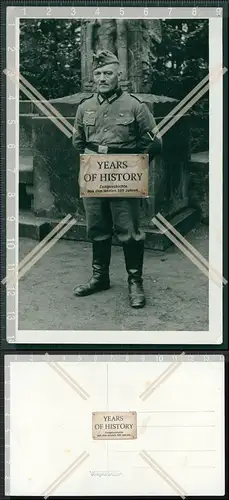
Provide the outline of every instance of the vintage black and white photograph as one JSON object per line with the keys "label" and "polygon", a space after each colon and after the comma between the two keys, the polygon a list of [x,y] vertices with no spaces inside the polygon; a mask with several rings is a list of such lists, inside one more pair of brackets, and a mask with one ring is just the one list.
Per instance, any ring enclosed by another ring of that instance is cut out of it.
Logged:
{"label": "vintage black and white photograph", "polygon": [[[22,265],[18,287],[18,341],[38,342],[180,344],[217,343],[221,334],[221,289],[218,282],[221,273],[222,167],[221,163],[222,133],[222,19],[202,17],[156,19],[74,18],[33,17],[19,20],[20,56],[18,205],[19,209],[19,261]],[[98,183],[95,191],[92,183],[97,175]],[[146,188],[139,182],[145,174]],[[210,142],[215,127],[215,140]],[[142,168],[147,159],[147,169]]]}

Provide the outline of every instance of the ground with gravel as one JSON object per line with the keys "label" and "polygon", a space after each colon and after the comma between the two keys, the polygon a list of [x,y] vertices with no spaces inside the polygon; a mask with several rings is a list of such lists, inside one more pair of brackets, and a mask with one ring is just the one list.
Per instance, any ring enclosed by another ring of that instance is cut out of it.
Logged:
{"label": "ground with gravel", "polygon": [[[171,247],[165,252],[145,250],[144,273],[144,284],[147,300],[146,308],[139,310],[130,309],[128,303],[127,279],[124,264],[122,248],[115,245],[112,249],[111,277],[112,289],[84,298],[75,298],[72,291],[76,284],[82,284],[90,277],[91,269],[91,244],[83,242],[60,240],[21,278],[19,285],[19,330],[157,330],[168,330],[173,331],[192,330],[208,330],[208,281],[205,275],[176,247]],[[187,240],[208,260],[208,231],[206,226],[200,225],[187,235]],[[25,238],[20,238],[20,260],[34,248],[39,242]]]}

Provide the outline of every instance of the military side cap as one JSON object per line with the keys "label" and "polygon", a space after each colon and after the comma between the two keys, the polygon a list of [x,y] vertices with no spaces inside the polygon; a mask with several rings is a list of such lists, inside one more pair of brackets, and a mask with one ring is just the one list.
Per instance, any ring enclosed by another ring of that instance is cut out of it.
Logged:
{"label": "military side cap", "polygon": [[93,65],[92,63],[93,70],[108,64],[119,63],[119,61],[117,57],[111,52],[106,50],[102,50],[100,51],[99,51],[95,54],[93,54]]}

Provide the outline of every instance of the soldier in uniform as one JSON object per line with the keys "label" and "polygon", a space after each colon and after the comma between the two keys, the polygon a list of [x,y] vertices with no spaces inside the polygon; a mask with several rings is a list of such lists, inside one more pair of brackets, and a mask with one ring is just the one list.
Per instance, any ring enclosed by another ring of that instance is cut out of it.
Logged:
{"label": "soldier in uniform", "polygon": [[[122,90],[119,85],[120,75],[119,61],[115,55],[108,51],[99,51],[93,58],[93,77],[97,89],[97,93],[82,101],[78,107],[75,119],[73,137],[73,144],[79,154],[131,154],[148,153],[150,159],[161,151],[161,139],[151,134],[156,125],[154,118],[145,104],[134,96]],[[142,276],[144,248],[144,233],[139,226],[140,212],[140,198],[101,198],[83,198],[86,215],[88,237],[92,241],[93,253],[92,265],[93,273],[92,277],[87,284],[77,286],[74,291],[75,296],[84,296],[110,288],[109,270],[113,229],[122,244],[128,278],[129,300],[131,306],[135,308],[145,307],[145,299]]]}

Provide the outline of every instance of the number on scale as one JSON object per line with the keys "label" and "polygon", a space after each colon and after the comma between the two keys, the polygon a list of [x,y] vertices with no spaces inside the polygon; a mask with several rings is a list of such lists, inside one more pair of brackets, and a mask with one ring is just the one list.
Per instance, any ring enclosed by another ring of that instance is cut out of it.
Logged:
{"label": "number on scale", "polygon": [[217,8],[216,11],[217,16],[221,16],[222,12],[222,8]]}
{"label": "number on scale", "polygon": [[172,13],[172,11],[173,9],[170,7],[168,8],[169,14],[170,17]]}
{"label": "number on scale", "polygon": [[15,313],[8,313],[7,315],[7,319],[8,321],[15,320]]}
{"label": "number on scale", "polygon": [[195,16],[197,15],[197,9],[195,6],[192,10],[192,15]]}
{"label": "number on scale", "polygon": [[122,6],[120,9],[120,16],[124,16],[124,9]]}
{"label": "number on scale", "polygon": [[15,264],[8,264],[7,268],[8,272],[14,272],[15,270]]}
{"label": "number on scale", "polygon": [[16,124],[16,120],[9,120],[11,119],[7,120],[7,124],[11,125],[12,124]]}
{"label": "number on scale", "polygon": [[76,8],[72,7],[71,10],[71,15],[74,16],[76,15]]}
{"label": "number on scale", "polygon": [[5,72],[6,76],[12,77],[16,76],[16,73],[14,71],[10,70],[6,70]]}
{"label": "number on scale", "polygon": [[46,13],[47,16],[51,15],[51,8],[49,7],[47,7],[46,12]]}
{"label": "number on scale", "polygon": [[8,144],[7,147],[8,149],[12,149],[16,148],[16,145],[14,144]]}
{"label": "number on scale", "polygon": [[144,16],[148,16],[148,8],[146,8],[148,7],[144,8]]}
{"label": "number on scale", "polygon": [[95,12],[96,13],[94,14],[99,16],[100,15],[100,11],[99,7],[98,7]]}
{"label": "number on scale", "polygon": [[163,362],[164,360],[164,356],[163,355],[159,355],[157,356],[156,357],[156,361]]}
{"label": "number on scale", "polygon": [[6,247],[7,245],[7,250],[14,250],[15,248],[15,243],[12,243],[11,242],[7,243]]}

